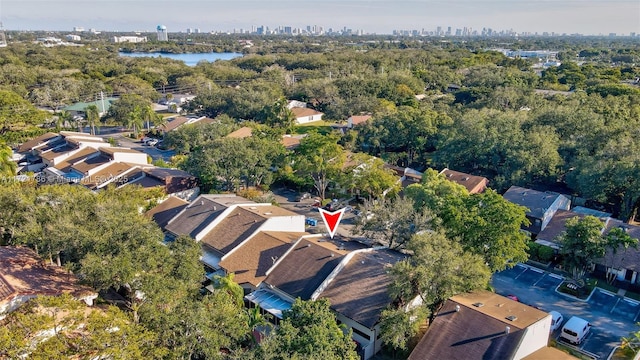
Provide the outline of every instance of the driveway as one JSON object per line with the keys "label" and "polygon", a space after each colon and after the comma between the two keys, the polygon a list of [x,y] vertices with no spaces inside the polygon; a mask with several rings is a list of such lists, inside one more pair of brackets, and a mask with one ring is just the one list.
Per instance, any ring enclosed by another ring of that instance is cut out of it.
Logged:
{"label": "driveway", "polygon": [[168,162],[175,155],[175,151],[171,150],[160,150],[153,146],[149,146],[143,145],[140,141],[136,141],[127,137],[122,135],[122,133],[114,133],[110,135],[100,135],[106,138],[112,137],[118,142],[119,146],[130,148],[136,150],[143,152],[152,157],[153,160],[163,159],[163,160]]}
{"label": "driveway", "polygon": [[[319,220],[317,226],[307,228],[307,232],[318,233],[325,233],[326,229],[317,207],[313,207],[314,199],[305,199],[299,202],[295,202],[298,193],[292,190],[285,189],[279,188],[281,189],[273,189],[274,196],[277,202],[281,207],[299,214],[305,215],[305,217],[314,218]],[[351,212],[345,212],[337,230],[336,235],[347,239],[354,239],[357,238],[350,233],[354,225],[355,215]]]}
{"label": "driveway", "polygon": [[[562,278],[535,268],[519,264],[513,268],[494,274],[492,278],[492,285],[497,293],[504,295],[512,294],[517,296],[521,302],[548,311],[555,310],[563,314],[565,322],[572,316],[578,316],[587,320],[593,325],[591,333],[585,342],[579,347],[583,350],[592,353],[603,359],[620,343],[620,338],[636,330],[635,320],[640,310],[640,305],[632,300],[625,299],[598,289],[595,290],[589,301],[585,302],[569,298],[555,292],[555,288],[562,282]],[[557,338],[559,330],[552,335]]]}

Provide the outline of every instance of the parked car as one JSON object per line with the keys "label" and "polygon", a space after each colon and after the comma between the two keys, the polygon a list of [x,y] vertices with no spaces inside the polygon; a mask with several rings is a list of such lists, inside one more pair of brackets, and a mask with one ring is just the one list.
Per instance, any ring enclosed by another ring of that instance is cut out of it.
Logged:
{"label": "parked car", "polygon": [[511,295],[507,295],[506,297],[514,301],[519,302],[519,300],[517,296],[510,294]]}
{"label": "parked car", "polygon": [[298,202],[302,201],[306,199],[310,199],[311,198],[311,194],[307,192],[301,194],[296,197],[296,202]]}
{"label": "parked car", "polygon": [[158,144],[159,140],[157,139],[152,139],[145,142],[145,145],[150,146],[154,146]]}
{"label": "parked car", "polygon": [[562,314],[556,311],[551,311],[549,312],[552,317],[550,332],[553,332],[559,328],[563,321],[563,317]]}
{"label": "parked car", "polygon": [[576,316],[572,316],[566,323],[562,328],[560,336],[571,343],[577,345],[581,344],[584,339],[586,338],[589,333],[591,328],[591,324],[586,320]]}

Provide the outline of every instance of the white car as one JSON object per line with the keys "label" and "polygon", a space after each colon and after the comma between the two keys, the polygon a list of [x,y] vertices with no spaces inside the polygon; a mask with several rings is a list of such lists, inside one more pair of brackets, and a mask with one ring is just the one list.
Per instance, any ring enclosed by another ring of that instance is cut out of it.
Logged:
{"label": "white car", "polygon": [[550,311],[550,315],[552,316],[552,320],[551,325],[550,332],[553,332],[558,329],[561,325],[564,319],[562,314],[556,311]]}
{"label": "white car", "polygon": [[151,139],[147,141],[146,140],[145,145],[150,146],[155,146],[158,142],[160,140],[156,139]]}

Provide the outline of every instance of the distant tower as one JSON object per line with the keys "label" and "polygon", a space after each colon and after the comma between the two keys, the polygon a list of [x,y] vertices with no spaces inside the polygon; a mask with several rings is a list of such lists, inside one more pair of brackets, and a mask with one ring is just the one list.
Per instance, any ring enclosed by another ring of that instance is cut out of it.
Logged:
{"label": "distant tower", "polygon": [[160,41],[168,41],[168,35],[166,26],[162,25],[158,25],[157,28],[157,40]]}

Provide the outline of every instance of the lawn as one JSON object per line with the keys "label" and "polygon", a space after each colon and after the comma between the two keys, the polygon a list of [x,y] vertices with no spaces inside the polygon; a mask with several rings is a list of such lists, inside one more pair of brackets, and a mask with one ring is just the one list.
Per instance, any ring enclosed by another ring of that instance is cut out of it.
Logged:
{"label": "lawn", "polygon": [[295,126],[293,132],[296,134],[305,134],[315,130],[319,133],[324,135],[332,132],[331,125],[335,123],[329,122],[321,120]]}

